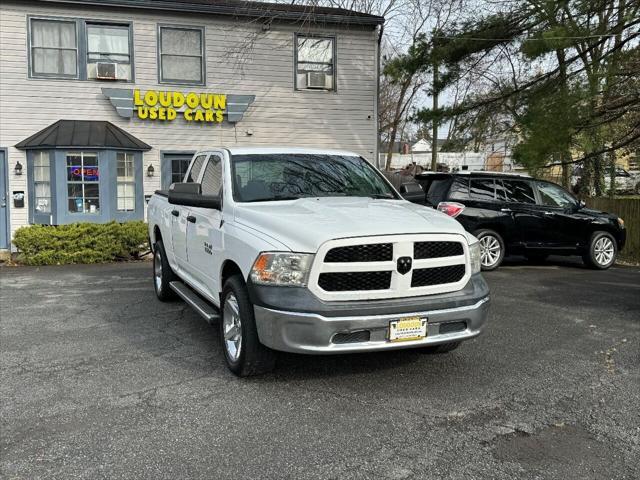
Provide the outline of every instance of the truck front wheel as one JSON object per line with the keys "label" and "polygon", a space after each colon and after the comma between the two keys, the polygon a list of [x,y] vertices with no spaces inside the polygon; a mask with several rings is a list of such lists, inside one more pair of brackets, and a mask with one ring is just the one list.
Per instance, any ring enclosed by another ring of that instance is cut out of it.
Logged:
{"label": "truck front wheel", "polygon": [[154,289],[159,300],[166,302],[178,297],[168,284],[177,279],[169,264],[162,241],[157,241],[154,247],[153,270]]}
{"label": "truck front wheel", "polygon": [[260,343],[255,322],[253,305],[250,301],[245,283],[240,275],[234,275],[226,281],[223,288],[221,309],[220,332],[221,341],[226,361],[229,368],[235,375],[242,377],[266,373],[272,370],[275,366],[276,355],[274,351],[266,347]]}

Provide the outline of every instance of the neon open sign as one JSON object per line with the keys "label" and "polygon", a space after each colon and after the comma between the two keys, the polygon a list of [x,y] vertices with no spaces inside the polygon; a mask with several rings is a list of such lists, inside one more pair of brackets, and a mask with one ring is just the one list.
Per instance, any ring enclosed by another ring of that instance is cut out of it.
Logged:
{"label": "neon open sign", "polygon": [[69,166],[68,168],[71,177],[76,180],[95,181],[99,180],[99,171],[97,167],[85,167],[83,168],[79,166]]}

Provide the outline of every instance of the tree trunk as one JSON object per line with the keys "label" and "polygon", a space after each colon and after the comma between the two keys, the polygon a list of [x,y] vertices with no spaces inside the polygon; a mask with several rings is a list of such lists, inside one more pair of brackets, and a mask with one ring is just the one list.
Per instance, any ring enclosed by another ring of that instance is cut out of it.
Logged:
{"label": "tree trunk", "polygon": [[403,106],[406,94],[411,82],[411,78],[403,82],[397,103],[391,127],[391,133],[390,133],[388,150],[385,165],[385,170],[388,171],[391,169],[391,165],[394,145],[396,141],[399,126],[402,120],[404,110]]}

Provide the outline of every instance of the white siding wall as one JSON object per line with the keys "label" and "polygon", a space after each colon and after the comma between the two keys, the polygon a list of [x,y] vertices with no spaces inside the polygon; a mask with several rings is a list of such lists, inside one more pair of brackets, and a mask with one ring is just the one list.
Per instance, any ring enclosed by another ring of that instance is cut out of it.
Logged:
{"label": "white siding wall", "polygon": [[[107,120],[119,126],[153,147],[144,157],[144,170],[152,163],[157,174],[151,179],[145,178],[145,193],[152,193],[160,184],[160,151],[165,150],[188,150],[229,145],[292,145],[349,149],[373,160],[376,141],[375,103],[376,89],[376,32],[371,29],[350,29],[330,26],[320,29],[307,26],[273,25],[270,31],[262,32],[260,26],[249,21],[233,22],[218,17],[199,15],[178,15],[137,10],[87,8],[83,9],[52,5],[37,5],[26,2],[3,1],[0,7],[0,147],[8,147],[9,190],[26,190],[26,153],[13,148],[15,144],[60,119],[89,120]],[[27,15],[61,16],[94,19],[133,21],[135,84],[87,81],[28,79]],[[237,94],[256,94],[256,99],[237,126],[187,124],[182,118],[166,123],[121,119],[101,92],[101,87],[156,89]],[[188,87],[157,84],[157,23],[205,26],[207,87]],[[295,91],[293,83],[294,56],[293,41],[295,31],[334,34],[337,38],[337,92]],[[28,205],[22,209],[11,208],[11,231],[28,223]],[[24,175],[16,177],[12,170],[18,160],[25,166]],[[242,48],[248,38],[255,40],[252,48]]]}

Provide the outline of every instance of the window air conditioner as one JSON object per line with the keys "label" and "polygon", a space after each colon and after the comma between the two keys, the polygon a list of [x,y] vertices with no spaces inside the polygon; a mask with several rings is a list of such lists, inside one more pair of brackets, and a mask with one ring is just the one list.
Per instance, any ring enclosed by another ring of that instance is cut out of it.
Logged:
{"label": "window air conditioner", "polygon": [[312,89],[331,89],[333,77],[322,72],[307,72],[307,88]]}
{"label": "window air conditioner", "polygon": [[117,80],[117,63],[96,63],[96,78],[106,80]]}

